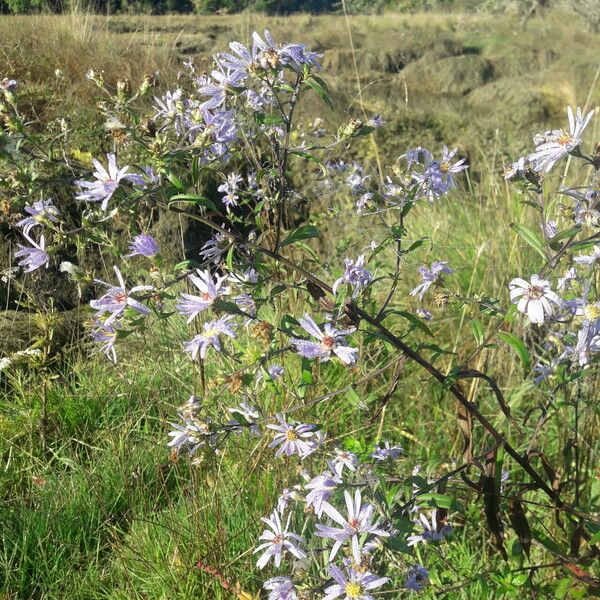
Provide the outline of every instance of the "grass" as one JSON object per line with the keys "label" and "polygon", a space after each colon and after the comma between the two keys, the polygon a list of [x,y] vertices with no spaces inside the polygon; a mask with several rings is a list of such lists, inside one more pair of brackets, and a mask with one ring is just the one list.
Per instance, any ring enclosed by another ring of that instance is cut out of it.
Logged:
{"label": "grass", "polygon": [[[198,465],[172,459],[165,445],[168,421],[174,418],[175,408],[199,388],[198,374],[190,371],[177,348],[183,329],[161,330],[157,343],[138,339],[116,369],[80,349],[52,374],[23,370],[2,385],[0,400],[0,454],[5,461],[0,474],[0,599],[5,600],[155,600],[231,599],[219,578],[194,566],[201,560],[232,584],[256,593],[261,585],[250,552],[261,529],[259,518],[270,510],[282,488],[295,482],[295,464],[274,463],[264,442],[241,437]],[[550,13],[521,32],[518,21],[482,15],[440,14],[350,18],[366,112],[382,112],[389,125],[377,139],[385,165],[409,145],[459,144],[474,164],[469,181],[442,204],[417,211],[410,234],[435,239],[403,272],[394,308],[416,308],[406,300],[420,263],[443,257],[458,269],[455,286],[470,293],[503,298],[508,279],[539,266],[535,253],[509,233],[511,222],[528,222],[521,200],[498,176],[503,161],[530,144],[530,134],[563,121],[565,104],[597,100],[598,36],[583,31],[575,20],[566,24],[560,14]],[[202,65],[231,39],[247,39],[253,29],[268,25],[278,39],[297,39],[324,52],[324,73],[343,109],[326,118],[332,124],[359,113],[346,29],[339,17],[298,16],[282,19],[243,14],[235,17],[13,17],[0,20],[5,71],[19,79],[29,112],[47,125],[66,112],[79,130],[78,151],[96,150],[87,144],[95,95],[82,76],[90,68],[106,72],[107,78],[140,80],[144,74],[160,69],[164,86],[173,81],[183,59],[192,56]],[[327,422],[331,439],[351,430],[356,450],[366,450],[381,436],[398,441],[417,462],[445,465],[460,456],[462,441],[455,422],[455,405],[413,365],[407,365],[396,394],[379,421],[368,419],[389,386],[391,371],[363,386],[358,394],[344,393],[318,405],[310,414]],[[504,563],[493,549],[482,522],[481,504],[459,487],[454,491],[466,508],[455,517],[455,534],[443,552],[428,558],[434,587],[422,596],[453,598],[515,598],[522,595],[524,557],[513,533],[506,534],[511,563]],[[357,254],[377,234],[352,215],[347,199],[323,196],[307,186],[313,219],[326,215],[328,239],[350,238],[345,247],[325,248],[328,260],[322,267],[337,266],[346,254]],[[522,369],[508,349],[482,351],[475,367],[496,377],[519,421],[540,401],[541,395],[522,380]],[[478,314],[474,306],[451,314],[431,307],[436,314],[436,343],[455,354],[441,356],[436,362],[443,370],[464,360],[475,347],[467,322]],[[560,445],[571,433],[557,416],[551,420],[539,445],[566,474],[570,464]],[[585,598],[585,586],[552,569],[539,597]],[[582,420],[581,435],[591,462],[597,451],[598,420],[592,389]],[[208,373],[215,413],[239,401],[216,369]],[[504,419],[486,388],[475,382],[466,388],[492,422],[504,426]],[[335,390],[348,385],[344,370],[324,364],[321,374],[325,389]],[[365,369],[394,359],[383,349],[364,349]],[[532,525],[551,539],[559,526],[543,521],[531,510]],[[285,403],[278,389],[268,388],[261,402],[273,409]],[[549,559],[543,545],[535,544],[529,565]],[[527,447],[531,426],[521,435],[511,432],[520,450]],[[373,164],[373,148],[366,143],[357,154]],[[301,118],[311,120],[322,108],[310,103]],[[425,335],[412,336],[413,345],[428,343]],[[384,255],[379,268],[389,265],[390,255]],[[561,597],[556,590],[559,584],[569,588]],[[491,320],[481,317],[485,332]],[[300,299],[293,312],[304,310]],[[55,68],[63,75],[52,81]]]}

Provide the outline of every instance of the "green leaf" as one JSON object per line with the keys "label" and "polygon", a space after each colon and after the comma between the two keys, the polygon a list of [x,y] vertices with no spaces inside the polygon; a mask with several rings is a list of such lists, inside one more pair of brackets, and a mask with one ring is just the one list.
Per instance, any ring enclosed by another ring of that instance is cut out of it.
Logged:
{"label": "green leaf", "polygon": [[496,334],[500,339],[513,348],[519,357],[523,365],[525,371],[529,373],[531,366],[531,360],[529,351],[521,339],[513,334],[508,332],[498,331]]}
{"label": "green leaf", "polygon": [[483,329],[481,323],[478,319],[473,319],[469,323],[475,339],[478,346],[482,345],[484,338]]}
{"label": "green leaf", "polygon": [[257,123],[267,125],[271,125],[285,123],[285,119],[280,115],[269,115],[265,113],[254,113],[254,118]]}
{"label": "green leaf", "polygon": [[569,238],[581,231],[581,226],[575,226],[565,230],[559,232],[553,237],[551,238],[550,243],[553,243],[562,239]]}
{"label": "green leaf", "polygon": [[169,181],[178,189],[180,190],[184,190],[185,186],[181,180],[173,173],[168,173],[166,176]]}
{"label": "green leaf", "polygon": [[201,266],[202,265],[198,262],[194,260],[190,259],[186,259],[186,260],[179,262],[172,268],[176,271],[186,270],[192,268],[197,268]]}
{"label": "green leaf", "polygon": [[547,259],[544,249],[544,245],[538,235],[534,231],[527,227],[523,225],[512,223],[511,228],[530,246],[545,260]]}
{"label": "green leaf", "polygon": [[423,321],[414,315],[408,312],[395,309],[392,309],[385,312],[382,320],[383,320],[393,313],[409,321],[413,325],[431,337],[434,337],[431,331]]}
{"label": "green leaf", "polygon": [[299,241],[306,239],[319,237],[320,233],[319,229],[316,227],[311,225],[307,225],[297,229],[293,232],[281,242],[280,247],[281,248],[288,245],[293,244]]}
{"label": "green leaf", "polygon": [[216,211],[218,210],[212,201],[204,196],[192,194],[178,194],[171,197],[167,204],[170,204],[180,202],[186,202],[206,207]]}
{"label": "green leaf", "polygon": [[334,106],[332,101],[330,97],[326,86],[323,81],[318,78],[313,76],[305,80],[305,84],[314,90],[323,100],[328,106],[332,110],[334,110]]}
{"label": "green leaf", "polygon": [[417,496],[419,500],[426,501],[432,505],[438,508],[443,508],[463,512],[464,510],[463,506],[455,499],[450,496],[438,493],[430,493]]}
{"label": "green leaf", "polygon": [[301,157],[316,163],[321,170],[323,176],[327,176],[327,169],[323,163],[317,158],[313,155],[307,152],[296,150],[294,150],[289,153]]}

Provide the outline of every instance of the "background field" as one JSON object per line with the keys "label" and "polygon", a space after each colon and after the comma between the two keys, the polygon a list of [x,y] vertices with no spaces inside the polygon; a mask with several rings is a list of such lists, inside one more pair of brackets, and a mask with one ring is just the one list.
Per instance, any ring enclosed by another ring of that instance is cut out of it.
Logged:
{"label": "background field", "polygon": [[[457,279],[463,290],[506,299],[506,281],[536,265],[534,254],[508,233],[510,223],[526,220],[524,208],[500,176],[503,164],[530,146],[533,133],[564,123],[566,104],[594,107],[599,101],[600,36],[572,13],[548,12],[525,23],[517,16],[431,13],[356,17],[302,15],[280,18],[248,14],[226,17],[100,17],[82,14],[60,17],[4,17],[0,19],[1,74],[19,79],[21,104],[42,126],[66,115],[79,134],[77,151],[97,153],[107,149],[90,141],[89,128],[98,127],[94,117],[95,89],[84,79],[87,69],[103,70],[108,81],[129,77],[133,82],[158,69],[163,90],[174,84],[183,60],[193,58],[200,67],[233,39],[247,40],[253,30],[268,27],[277,39],[299,41],[323,53],[324,78],[330,83],[338,110],[323,116],[333,129],[354,115],[380,113],[389,124],[376,136],[377,146],[365,142],[353,155],[372,166],[391,164],[408,146],[458,146],[472,165],[464,185],[442,204],[419,213],[411,231],[439,241],[419,259],[442,258],[458,268]],[[259,522],[289,480],[289,474],[272,460],[264,443],[240,441],[199,466],[170,461],[166,442],[167,422],[197,384],[175,342],[182,331],[163,330],[152,343],[137,339],[117,369],[88,353],[84,343],[64,350],[54,378],[43,386],[33,371],[1,387],[0,409],[0,595],[1,599],[155,599],[230,598],[216,579],[193,568],[200,559],[255,594],[260,586],[250,551],[261,528]],[[317,414],[332,423],[331,437],[356,425],[355,438],[366,446],[382,436],[401,442],[414,456],[446,462],[460,454],[461,439],[453,418],[454,408],[416,369],[409,369],[384,419],[375,423],[346,397],[336,398]],[[424,597],[468,598],[517,598],[518,559],[505,565],[493,550],[481,525],[481,508],[473,503],[457,523],[454,542],[434,566],[434,587]],[[314,193],[306,184],[309,211],[326,214],[351,239],[349,246],[326,248],[332,265],[370,241],[372,232],[365,231],[346,200]],[[522,381],[522,370],[508,350],[490,364],[484,351],[476,367],[491,373],[510,394],[509,401],[515,414],[525,414],[538,393]],[[466,341],[468,309],[454,317],[442,316],[436,324],[437,344],[455,353],[438,361],[445,368],[467,356],[476,343]],[[592,461],[597,451],[597,418],[591,410],[582,422],[582,436]],[[394,302],[397,308],[415,308],[405,293],[415,284],[417,263],[404,276]],[[541,444],[552,455],[565,424],[556,421]],[[494,404],[484,397],[479,400],[491,421],[502,422]],[[324,110],[315,100],[300,117],[307,123]],[[586,597],[584,589],[566,578],[567,597]],[[11,339],[15,315],[6,312],[2,331]],[[344,384],[344,373],[331,371],[331,388]],[[214,389],[224,389],[217,372],[208,374]],[[564,572],[548,571],[549,580],[564,581]],[[387,387],[384,380],[371,390],[375,398]],[[589,139],[599,139],[597,118]],[[540,527],[552,534],[552,524],[536,523]],[[28,322],[25,328],[34,331],[42,325]],[[467,391],[475,399],[477,385]]]}

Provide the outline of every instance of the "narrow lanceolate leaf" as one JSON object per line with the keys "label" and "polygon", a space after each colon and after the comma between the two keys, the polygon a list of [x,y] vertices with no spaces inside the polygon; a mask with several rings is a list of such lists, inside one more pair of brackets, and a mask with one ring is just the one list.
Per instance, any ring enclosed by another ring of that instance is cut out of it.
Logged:
{"label": "narrow lanceolate leaf", "polygon": [[500,490],[496,483],[496,471],[498,467],[498,463],[496,459],[497,453],[497,448],[487,454],[481,484],[481,488],[483,492],[484,512],[487,524],[495,544],[504,559],[507,560],[508,558],[503,542],[503,525],[500,514]]}
{"label": "narrow lanceolate leaf", "polygon": [[544,245],[541,239],[534,231],[527,227],[523,225],[512,223],[511,228],[515,230],[519,236],[541,256],[544,260],[548,259],[544,250]]}
{"label": "narrow lanceolate leaf", "polygon": [[511,525],[513,528],[526,555],[529,557],[532,536],[530,527],[521,502],[516,496],[509,499],[509,507],[508,514]]}
{"label": "narrow lanceolate leaf", "polygon": [[168,203],[169,204],[180,202],[185,202],[201,206],[204,206],[213,210],[217,211],[216,207],[212,201],[204,196],[192,194],[178,194],[171,197]]}
{"label": "narrow lanceolate leaf", "polygon": [[470,327],[473,333],[476,342],[479,347],[484,341],[484,336],[483,329],[481,323],[478,319],[474,319],[470,321]]}
{"label": "narrow lanceolate leaf", "polygon": [[312,88],[323,100],[328,106],[332,110],[335,108],[328,92],[327,87],[324,82],[320,79],[314,76],[306,79],[305,84]]}
{"label": "narrow lanceolate leaf", "polygon": [[302,240],[319,237],[320,233],[319,229],[316,227],[311,225],[307,225],[297,229],[281,242],[280,247],[283,247],[297,242]]}
{"label": "narrow lanceolate leaf", "polygon": [[529,372],[531,368],[531,360],[529,351],[522,340],[513,334],[508,332],[498,331],[496,334],[499,338],[515,350],[521,361],[526,372]]}

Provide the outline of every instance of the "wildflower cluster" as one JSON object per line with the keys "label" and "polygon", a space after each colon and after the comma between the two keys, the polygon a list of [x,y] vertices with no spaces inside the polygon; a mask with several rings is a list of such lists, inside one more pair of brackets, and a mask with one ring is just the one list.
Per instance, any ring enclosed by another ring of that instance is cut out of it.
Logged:
{"label": "wildflower cluster", "polygon": [[[523,454],[482,413],[460,384],[466,378],[489,381],[506,416],[513,419],[499,386],[469,363],[484,350],[494,349],[493,336],[513,347],[527,366],[536,352],[538,364],[526,375],[538,383],[555,379],[560,386],[581,376],[600,356],[600,301],[596,290],[600,254],[599,157],[582,152],[582,135],[593,114],[568,108],[569,128],[536,135],[534,151],[508,167],[506,173],[538,214],[538,230],[515,224],[516,231],[543,259],[535,274],[516,273],[500,300],[477,297],[456,282],[461,267],[439,257],[415,258],[427,239],[409,237],[409,213],[430,210],[433,203],[451,201],[468,166],[466,157],[443,145],[438,154],[422,147],[410,148],[376,178],[365,165],[346,159],[348,144],[385,125],[379,115],[363,120],[353,118],[331,133],[320,118],[307,133],[296,129],[295,113],[300,100],[310,93],[332,106],[327,84],[320,78],[320,55],[296,43],[277,43],[267,31],[253,34],[250,47],[232,41],[227,52],[216,54],[210,72],[199,74],[190,61],[174,89],[157,92],[156,76],[148,76],[132,93],[130,82],[118,82],[115,91],[93,70],[87,77],[110,99],[99,105],[114,152],[70,160],[69,198],[76,207],[61,211],[45,192],[55,179],[33,185],[55,163],[20,133],[26,125],[17,108],[13,83],[2,86],[4,117],[35,174],[15,185],[17,264],[26,275],[22,289],[35,302],[26,282],[41,269],[55,268],[89,293],[89,328],[92,344],[118,365],[127,358],[130,339],[153,336],[171,323],[178,368],[198,374],[191,398],[177,410],[167,444],[174,462],[189,456],[194,466],[221,452],[232,438],[282,466],[288,480],[256,531],[256,568],[266,573],[263,587],[270,600],[310,598],[371,600],[378,593],[418,592],[430,584],[430,564],[440,565],[443,544],[452,543],[451,513],[463,510],[454,497],[468,484],[485,503],[486,522],[500,551],[505,555],[498,499],[507,489],[513,503],[532,490],[548,496],[557,510],[564,502],[532,465],[533,451]],[[464,454],[421,468],[414,449],[381,438],[386,406],[397,392],[407,359],[422,368],[458,401]],[[360,219],[371,219],[374,241],[356,250],[340,242],[337,255],[320,257],[308,240],[321,237],[319,215],[302,216],[297,208],[305,189],[294,190],[294,173],[300,172],[327,192],[334,190]],[[458,306],[462,320],[472,308],[496,319],[485,336],[477,318],[470,323],[478,344],[470,358],[441,372],[437,358],[455,354],[417,336],[431,336],[438,308]],[[161,240],[154,223],[167,214],[202,226],[200,249],[183,259]],[[567,155],[591,168],[590,185],[556,190],[560,202],[546,202],[544,178]],[[343,430],[332,409],[330,420],[311,409],[337,401],[346,397],[363,439]],[[501,454],[505,452],[531,481],[501,485]],[[494,445],[475,457],[473,422],[484,428]],[[524,314],[540,336],[528,347],[522,339],[516,312]],[[102,253],[101,270],[64,259]],[[480,484],[465,475],[468,469],[480,469]],[[62,133],[63,155],[68,157],[69,132]],[[1,360],[0,371],[12,369],[13,359]],[[380,257],[391,257],[391,270]]]}

